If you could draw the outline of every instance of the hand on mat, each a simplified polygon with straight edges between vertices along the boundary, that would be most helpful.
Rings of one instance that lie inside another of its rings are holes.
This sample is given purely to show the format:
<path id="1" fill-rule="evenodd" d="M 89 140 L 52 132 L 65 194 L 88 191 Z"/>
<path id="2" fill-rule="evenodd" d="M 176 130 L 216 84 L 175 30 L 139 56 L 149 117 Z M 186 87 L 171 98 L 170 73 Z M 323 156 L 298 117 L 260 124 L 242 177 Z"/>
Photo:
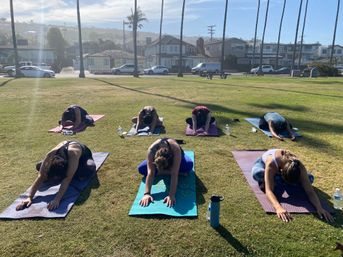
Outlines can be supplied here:
<path id="1" fill-rule="evenodd" d="M 139 204 L 144 207 L 148 206 L 150 203 L 151 202 L 153 202 L 154 201 L 152 196 L 149 194 L 145 194 L 147 195 L 144 195 L 142 199 L 141 199 Z"/>
<path id="2" fill-rule="evenodd" d="M 31 197 L 30 199 L 29 197 L 23 201 L 18 205 L 16 207 L 16 211 L 19 211 L 29 207 L 32 203 Z"/>
<path id="3" fill-rule="evenodd" d="M 320 219 L 324 219 L 329 222 L 334 222 L 334 219 L 329 212 L 328 212 L 322 208 L 320 209 L 319 210 L 318 208 L 317 213 Z"/>
<path id="4" fill-rule="evenodd" d="M 292 218 L 290 214 L 284 209 L 281 207 L 277 209 L 276 210 L 277 216 L 285 222 L 288 222 L 292 220 Z"/>
<path id="5" fill-rule="evenodd" d="M 49 211 L 51 211 L 57 208 L 58 208 L 59 204 L 59 201 L 55 200 L 53 200 L 50 202 L 49 203 L 47 207 Z"/>
<path id="6" fill-rule="evenodd" d="M 277 138 L 281 141 L 284 141 L 284 139 L 280 134 Z"/>
<path id="7" fill-rule="evenodd" d="M 175 204 L 176 200 L 175 197 L 168 196 L 166 197 L 165 197 L 163 202 L 167 204 L 167 207 L 171 207 Z"/>
<path id="8" fill-rule="evenodd" d="M 296 141 L 296 137 L 294 136 L 292 137 L 291 138 L 292 141 Z"/>

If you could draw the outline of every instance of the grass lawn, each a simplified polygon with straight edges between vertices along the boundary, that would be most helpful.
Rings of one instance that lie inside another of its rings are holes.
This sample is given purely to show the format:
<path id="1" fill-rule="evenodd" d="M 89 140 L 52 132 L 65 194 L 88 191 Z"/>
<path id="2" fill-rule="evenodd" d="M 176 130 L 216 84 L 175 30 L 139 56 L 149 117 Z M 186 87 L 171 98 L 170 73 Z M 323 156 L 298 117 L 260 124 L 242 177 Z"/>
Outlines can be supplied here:
<path id="1" fill-rule="evenodd" d="M 337 241 L 343 243 L 343 212 L 336 212 L 336 222 L 332 224 L 325 223 L 313 215 L 293 215 L 294 220 L 286 225 L 274 215 L 265 214 L 249 187 L 230 151 L 234 149 L 253 149 L 286 148 L 296 153 L 315 177 L 314 185 L 320 195 L 330 200 L 335 187 L 343 188 L 343 80 L 323 78 L 317 79 L 299 79 L 268 77 L 235 77 L 225 80 L 189 77 L 181 78 L 171 77 L 113 78 L 115 77 L 91 79 L 0 79 L 0 164 L 1 168 L 0 193 L 0 210 L 4 209 L 31 185 L 36 176 L 35 163 L 43 158 L 45 153 L 61 141 L 68 139 L 76 139 L 86 144 L 94 151 L 107 151 L 112 153 L 98 173 L 98 180 L 94 179 L 90 188 L 83 193 L 67 217 L 59 220 L 36 219 L 32 220 L 0 221 L 0 256 L 173 256 L 339 256 L 338 252 L 333 250 Z M 197 193 L 198 215 L 197 219 L 185 219 L 158 217 L 141 218 L 129 217 L 128 212 L 135 197 L 141 178 L 135 167 L 145 158 L 147 148 L 157 138 L 151 137 L 122 139 L 116 135 L 116 128 L 120 125 L 127 130 L 131 125 L 131 118 L 145 105 L 155 105 L 160 115 L 164 117 L 167 133 L 161 135 L 185 140 L 184 150 L 194 150 L 197 179 Z M 294 126 L 299 128 L 303 137 L 298 142 L 270 140 L 260 132 L 252 134 L 251 127 L 243 118 L 258 116 L 271 109 L 288 117 Z M 239 118 L 242 122 L 230 123 L 232 136 L 223 135 L 217 138 L 184 137 L 185 118 L 190 116 L 192 108 L 198 104 L 204 104 L 210 107 L 221 128 L 233 118 Z M 73 103 L 81 104 L 90 114 L 106 114 L 105 118 L 97 122 L 95 127 L 71 137 L 48 133 L 49 129 L 55 126 L 64 108 Z M 217 231 L 211 228 L 205 217 L 209 199 L 212 194 L 221 194 L 226 198 L 221 204 L 221 229 Z"/>

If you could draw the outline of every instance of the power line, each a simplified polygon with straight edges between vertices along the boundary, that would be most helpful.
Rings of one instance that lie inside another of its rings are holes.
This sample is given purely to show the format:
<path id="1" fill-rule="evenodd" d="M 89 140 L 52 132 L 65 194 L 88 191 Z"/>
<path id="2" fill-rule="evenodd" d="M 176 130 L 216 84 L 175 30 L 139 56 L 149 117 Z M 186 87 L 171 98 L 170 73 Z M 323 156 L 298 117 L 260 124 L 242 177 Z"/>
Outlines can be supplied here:
<path id="1" fill-rule="evenodd" d="M 210 34 L 210 39 L 212 42 L 213 36 L 215 33 L 215 29 L 216 25 L 209 25 L 207 26 L 208 28 L 208 34 Z"/>

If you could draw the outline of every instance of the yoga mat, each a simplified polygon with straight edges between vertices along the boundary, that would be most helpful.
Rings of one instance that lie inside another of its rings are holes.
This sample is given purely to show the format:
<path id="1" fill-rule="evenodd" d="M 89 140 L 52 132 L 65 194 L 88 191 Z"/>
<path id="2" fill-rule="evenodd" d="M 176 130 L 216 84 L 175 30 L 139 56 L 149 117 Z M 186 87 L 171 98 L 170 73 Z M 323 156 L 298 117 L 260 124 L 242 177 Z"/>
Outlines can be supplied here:
<path id="1" fill-rule="evenodd" d="M 219 136 L 218 127 L 217 129 L 216 122 L 214 122 L 210 124 L 209 129 L 207 134 L 204 134 L 205 130 L 202 128 L 198 129 L 197 132 L 198 132 L 197 135 L 193 135 L 193 131 L 190 126 L 191 125 L 187 124 L 186 130 L 185 132 L 186 136 Z"/>
<path id="2" fill-rule="evenodd" d="M 173 207 L 169 207 L 162 201 L 168 195 L 170 183 L 170 176 L 159 176 L 155 177 L 151 190 L 152 197 L 154 198 L 154 202 L 150 203 L 149 206 L 145 207 L 140 206 L 139 203 L 143 196 L 145 191 L 145 177 L 143 178 L 138 190 L 138 192 L 129 213 L 130 216 L 135 215 L 146 215 L 161 214 L 169 216 L 180 217 L 186 217 L 197 216 L 196 194 L 195 175 L 195 170 L 193 165 L 193 170 L 186 176 L 179 175 L 177 190 L 176 195 L 176 202 Z M 185 155 L 186 154 L 194 161 L 194 151 L 185 151 Z"/>
<path id="3" fill-rule="evenodd" d="M 149 131 L 150 127 L 148 126 L 145 127 L 141 129 L 140 128 L 137 135 L 136 132 L 136 124 L 133 124 L 130 130 L 127 132 L 126 136 L 147 136 L 149 135 Z M 154 132 L 151 134 L 157 136 L 161 134 L 163 132 L 164 128 L 163 121 L 163 117 L 159 117 L 160 121 L 162 122 L 162 126 L 159 126 L 155 127 Z"/>
<path id="4" fill-rule="evenodd" d="M 300 185 L 288 185 L 282 182 L 276 184 L 274 189 L 274 193 L 282 206 L 286 210 L 291 213 L 316 213 L 314 206 L 310 203 L 304 190 Z M 261 157 L 265 151 L 231 151 L 234 157 L 242 171 L 249 185 L 253 191 L 256 197 L 262 206 L 265 212 L 270 213 L 276 213 L 274 208 L 263 191 L 259 187 L 258 183 L 253 179 L 252 175 L 251 170 L 257 158 Z M 322 205 L 327 211 L 332 211 L 325 201 L 321 200 Z"/>
<path id="5" fill-rule="evenodd" d="M 56 127 L 49 130 L 49 132 L 60 133 L 62 129 L 62 125 L 61 127 L 60 125 Z M 106 115 L 89 115 L 93 118 L 94 122 L 94 123 L 98 120 L 99 120 L 105 116 Z M 74 132 L 80 132 L 86 129 L 87 125 L 82 125 L 84 126 L 81 126 L 74 130 Z M 64 127 L 67 129 L 68 129 L 68 127 Z"/>
<path id="6" fill-rule="evenodd" d="M 268 130 L 264 130 L 259 128 L 259 124 L 260 118 L 246 118 L 244 119 L 255 127 L 260 130 L 265 134 L 270 137 L 272 137 L 272 134 L 268 128 Z M 289 134 L 286 132 L 284 132 L 280 134 L 282 135 L 282 136 L 286 138 L 290 138 Z M 301 135 L 294 130 L 292 129 L 293 133 L 294 132 L 296 137 L 301 137 Z"/>
<path id="7" fill-rule="evenodd" d="M 92 179 L 96 174 L 87 179 L 81 180 L 73 179 L 70 184 L 60 203 L 59 207 L 51 212 L 47 208 L 47 204 L 52 200 L 53 200 L 60 187 L 60 184 L 43 183 L 36 193 L 31 206 L 20 211 L 16 211 L 16 207 L 22 200 L 27 198 L 29 191 L 29 189 L 17 199 L 6 209 L 0 214 L 0 219 L 15 219 L 34 218 L 38 217 L 43 218 L 64 218 L 69 212 L 82 191 L 88 186 Z M 93 158 L 95 162 L 97 171 L 107 158 L 110 153 L 104 152 L 97 152 L 93 154 Z"/>

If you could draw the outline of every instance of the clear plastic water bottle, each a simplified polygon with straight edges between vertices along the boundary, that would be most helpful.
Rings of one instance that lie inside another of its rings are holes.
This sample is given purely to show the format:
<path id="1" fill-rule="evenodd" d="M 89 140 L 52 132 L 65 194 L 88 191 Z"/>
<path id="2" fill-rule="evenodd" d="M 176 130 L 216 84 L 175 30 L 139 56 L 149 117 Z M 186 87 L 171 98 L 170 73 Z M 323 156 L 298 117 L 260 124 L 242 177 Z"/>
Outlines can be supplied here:
<path id="1" fill-rule="evenodd" d="M 206 220 L 209 221 L 210 221 L 211 209 L 211 203 L 209 203 L 206 215 Z"/>
<path id="2" fill-rule="evenodd" d="M 117 133 L 121 138 L 123 135 L 123 130 L 121 126 L 120 125 L 117 129 Z"/>
<path id="3" fill-rule="evenodd" d="M 336 188 L 334 193 L 333 196 L 333 204 L 335 209 L 342 210 L 343 208 L 343 202 L 342 204 L 343 200 L 341 199 L 343 199 L 341 190 L 338 188 Z"/>
<path id="4" fill-rule="evenodd" d="M 63 135 L 69 135 L 67 136 L 74 135 L 75 134 L 73 130 L 71 130 L 63 129 L 62 132 Z"/>
<path id="5" fill-rule="evenodd" d="M 228 124 L 226 124 L 224 129 L 224 133 L 227 135 L 230 135 L 231 133 L 230 128 Z"/>

